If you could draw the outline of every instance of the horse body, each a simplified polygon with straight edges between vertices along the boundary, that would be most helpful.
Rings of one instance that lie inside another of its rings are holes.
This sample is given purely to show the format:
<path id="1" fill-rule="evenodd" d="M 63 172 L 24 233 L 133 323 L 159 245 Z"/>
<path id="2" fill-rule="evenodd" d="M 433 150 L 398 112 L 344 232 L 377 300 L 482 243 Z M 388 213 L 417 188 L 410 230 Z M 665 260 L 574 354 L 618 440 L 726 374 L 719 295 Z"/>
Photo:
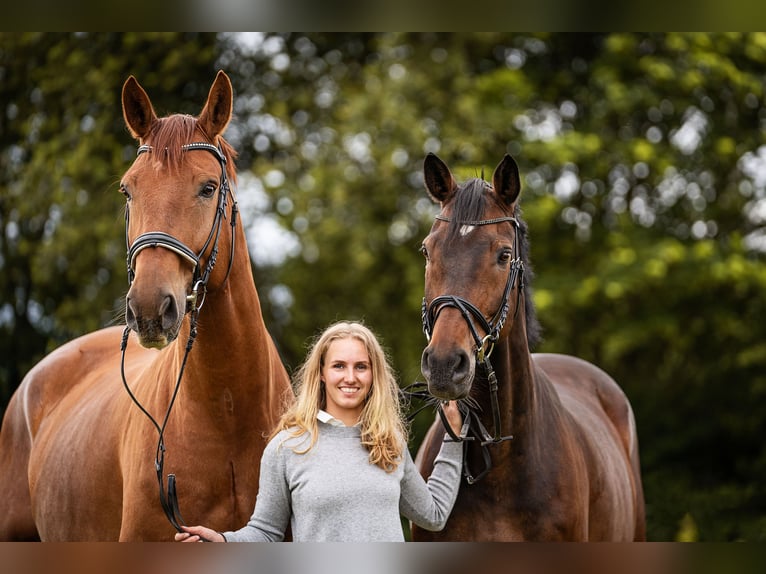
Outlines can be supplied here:
<path id="1" fill-rule="evenodd" d="M 29 372 L 9 404 L 0 434 L 0 490 L 9 493 L 0 516 L 0 539 L 85 540 L 172 540 L 174 531 L 160 506 L 158 476 L 154 458 L 158 448 L 158 431 L 132 401 L 121 380 L 121 364 L 128 388 L 151 416 L 160 422 L 172 403 L 164 431 L 164 472 L 177 475 L 179 508 L 187 523 L 204 523 L 222 531 L 245 524 L 255 504 L 261 452 L 291 393 L 289 379 L 263 321 L 242 227 L 235 227 L 235 211 L 223 211 L 224 230 L 205 242 L 213 220 L 216 187 L 223 186 L 222 164 L 208 148 L 184 148 L 175 168 L 157 152 L 157 128 L 171 130 L 184 126 L 178 145 L 205 141 L 223 151 L 229 180 L 234 178 L 232 153 L 220 136 L 231 115 L 231 86 L 226 75 L 219 72 L 199 119 L 184 117 L 157 118 L 145 93 L 131 77 L 123 90 L 123 108 L 130 132 L 153 151 L 138 158 L 123 179 L 131 215 L 126 235 L 129 245 L 139 243 L 139 238 L 160 230 L 179 239 L 182 247 L 150 244 L 133 254 L 128 271 L 134 275 L 127 298 L 127 318 L 133 332 L 124 340 L 122 327 L 107 328 L 71 341 L 50 354 Z M 197 294 L 196 272 L 179 252 L 187 245 L 211 272 Z M 225 263 L 214 266 L 218 248 Z M 193 325 L 188 309 L 199 314 Z M 183 369 L 175 402 L 174 390 Z M 190 292 L 198 298 L 186 303 Z M 127 342 L 122 361 L 121 343 Z"/>
<path id="2" fill-rule="evenodd" d="M 513 438 L 489 444 L 490 470 L 476 482 L 464 481 L 444 531 L 428 532 L 413 526 L 413 540 L 544 541 L 628 541 L 645 539 L 643 495 L 640 475 L 636 429 L 629 402 L 615 381 L 595 365 L 566 355 L 530 353 L 528 326 L 530 303 L 517 298 L 527 296 L 519 286 L 505 302 L 499 298 L 509 267 L 507 253 L 522 244 L 506 230 L 515 227 L 515 235 L 523 233 L 514 216 L 519 187 L 515 163 L 508 155 L 495 171 L 494 186 L 480 186 L 475 198 L 457 203 L 455 196 L 462 192 L 441 160 L 430 155 L 426 162 L 426 182 L 433 197 L 442 203 L 442 221 L 437 220 L 424 244 L 427 255 L 425 300 L 436 304 L 424 304 L 424 323 L 431 338 L 423 356 L 423 368 L 431 393 L 442 399 L 469 399 L 486 429 L 493 429 L 494 423 L 489 373 L 478 367 L 474 354 L 486 351 L 497 382 L 497 409 L 504 434 Z M 428 432 L 416 459 L 423 475 L 429 476 L 446 430 L 438 419 Z M 494 341 L 486 341 L 493 333 L 478 330 L 473 314 L 481 313 L 488 328 L 494 325 L 485 319 L 505 304 L 510 311 L 506 325 L 499 318 Z M 471 474 L 485 466 L 485 454 L 478 445 L 468 442 L 464 463 Z M 472 220 L 475 225 L 465 226 L 465 219 Z"/>

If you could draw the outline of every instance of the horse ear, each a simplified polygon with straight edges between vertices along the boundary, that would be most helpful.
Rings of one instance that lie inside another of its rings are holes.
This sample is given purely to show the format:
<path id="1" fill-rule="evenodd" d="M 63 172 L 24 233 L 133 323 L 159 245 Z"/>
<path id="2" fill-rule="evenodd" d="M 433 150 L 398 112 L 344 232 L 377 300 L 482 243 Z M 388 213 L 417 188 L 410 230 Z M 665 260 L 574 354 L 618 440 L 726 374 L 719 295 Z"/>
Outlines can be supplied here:
<path id="1" fill-rule="evenodd" d="M 126 124 L 132 136 L 136 139 L 142 140 L 148 133 L 151 126 L 157 119 L 157 117 L 150 100 L 146 92 L 139 84 L 135 78 L 131 75 L 126 81 L 122 90 L 122 102 L 123 116 Z"/>
<path id="2" fill-rule="evenodd" d="M 493 176 L 493 186 L 495 191 L 503 202 L 507 205 L 510 206 L 516 202 L 521 190 L 518 166 L 515 161 L 510 155 L 506 154 L 495 169 Z"/>
<path id="3" fill-rule="evenodd" d="M 211 87 L 206 104 L 203 108 L 198 119 L 198 125 L 210 139 L 214 141 L 216 137 L 222 134 L 225 130 L 231 118 L 233 105 L 233 92 L 231 82 L 229 78 L 223 71 L 219 71 Z"/>
<path id="4" fill-rule="evenodd" d="M 429 153 L 426 157 L 424 163 L 424 176 L 426 188 L 429 194 L 434 201 L 438 203 L 444 203 L 451 197 L 455 189 L 455 180 L 448 166 L 439 158 L 434 153 Z"/>

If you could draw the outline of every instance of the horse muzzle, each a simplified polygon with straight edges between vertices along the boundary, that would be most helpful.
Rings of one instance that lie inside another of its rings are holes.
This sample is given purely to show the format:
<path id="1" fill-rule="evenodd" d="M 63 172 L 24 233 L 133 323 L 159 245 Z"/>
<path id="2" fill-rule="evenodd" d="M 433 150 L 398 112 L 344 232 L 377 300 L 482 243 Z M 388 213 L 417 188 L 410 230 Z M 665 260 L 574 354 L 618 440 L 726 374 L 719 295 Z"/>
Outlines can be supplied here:
<path id="1" fill-rule="evenodd" d="M 440 399 L 447 400 L 459 399 L 468 396 L 474 376 L 476 363 L 474 356 L 459 348 L 441 352 L 430 344 L 423 352 L 421 362 L 421 370 L 427 382 L 430 394 Z"/>
<path id="2" fill-rule="evenodd" d="M 141 298 L 131 296 L 132 288 L 126 298 L 126 321 L 131 330 L 137 333 L 139 342 L 143 347 L 161 349 L 165 347 L 177 338 L 184 314 L 183 308 L 179 306 L 178 298 L 171 294 L 159 294 L 146 304 Z"/>

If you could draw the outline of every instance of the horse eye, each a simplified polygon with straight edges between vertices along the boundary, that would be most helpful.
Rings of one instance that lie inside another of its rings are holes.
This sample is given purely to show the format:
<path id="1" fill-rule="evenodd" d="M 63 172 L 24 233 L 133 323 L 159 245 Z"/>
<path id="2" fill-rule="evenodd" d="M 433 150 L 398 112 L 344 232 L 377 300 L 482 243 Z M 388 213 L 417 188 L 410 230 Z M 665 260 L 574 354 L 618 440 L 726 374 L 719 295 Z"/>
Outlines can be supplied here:
<path id="1" fill-rule="evenodd" d="M 512 251 L 509 249 L 505 249 L 500 252 L 500 253 L 498 257 L 498 263 L 503 264 L 503 265 L 509 262 L 512 258 Z"/>
<path id="2" fill-rule="evenodd" d="M 428 251 L 424 244 L 422 244 L 419 250 L 421 253 L 425 258 L 427 261 L 429 258 L 429 256 Z"/>
<path id="3" fill-rule="evenodd" d="M 216 184 L 212 182 L 207 182 L 200 191 L 200 195 L 205 198 L 209 198 L 213 196 L 217 188 Z"/>
<path id="4" fill-rule="evenodd" d="M 119 188 L 119 192 L 129 201 L 131 197 L 126 185 L 124 184 L 120 184 Z"/>

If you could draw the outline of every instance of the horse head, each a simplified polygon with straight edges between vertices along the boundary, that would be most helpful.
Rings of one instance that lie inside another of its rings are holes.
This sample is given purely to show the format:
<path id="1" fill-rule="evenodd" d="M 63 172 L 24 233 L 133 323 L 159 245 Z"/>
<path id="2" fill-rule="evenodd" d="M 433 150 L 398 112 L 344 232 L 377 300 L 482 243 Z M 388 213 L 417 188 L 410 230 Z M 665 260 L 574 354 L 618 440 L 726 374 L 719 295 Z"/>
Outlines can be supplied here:
<path id="1" fill-rule="evenodd" d="M 214 268 L 219 249 L 231 260 L 233 256 L 233 227 L 235 219 L 235 202 L 228 182 L 234 180 L 233 150 L 222 137 L 232 115 L 232 85 L 225 73 L 219 72 L 209 92 L 208 98 L 198 118 L 180 114 L 158 118 L 146 92 L 132 76 L 124 84 L 122 94 L 123 116 L 130 133 L 139 143 L 138 156 L 121 180 L 120 190 L 126 199 L 126 241 L 128 248 L 128 274 L 131 285 L 126 297 L 126 321 L 144 347 L 163 348 L 176 338 L 187 310 L 200 307 L 206 290 L 219 289 L 228 276 L 226 265 Z M 232 234 L 221 233 L 222 219 L 229 219 L 232 225 Z M 230 196 L 232 213 L 229 217 L 225 211 Z"/>
<path id="2" fill-rule="evenodd" d="M 514 287 L 521 279 L 523 269 L 519 236 L 521 232 L 515 215 L 520 186 L 518 166 L 507 154 L 495 169 L 491 184 L 477 177 L 459 185 L 446 164 L 430 153 L 424 163 L 425 184 L 430 197 L 441 206 L 441 210 L 423 243 L 422 250 L 426 260 L 423 308 L 423 324 L 429 342 L 422 355 L 421 368 L 433 396 L 446 400 L 467 397 L 471 389 L 478 360 L 486 360 L 498 338 L 505 336 L 520 294 Z"/>

